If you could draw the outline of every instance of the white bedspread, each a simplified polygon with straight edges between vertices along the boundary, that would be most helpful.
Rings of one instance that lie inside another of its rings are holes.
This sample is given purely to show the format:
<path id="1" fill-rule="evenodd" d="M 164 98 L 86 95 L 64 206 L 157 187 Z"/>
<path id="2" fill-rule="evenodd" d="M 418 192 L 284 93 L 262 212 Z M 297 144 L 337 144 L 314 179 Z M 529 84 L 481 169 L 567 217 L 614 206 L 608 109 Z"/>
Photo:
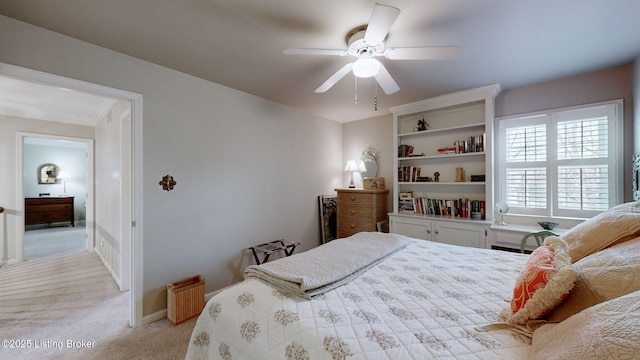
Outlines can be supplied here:
<path id="1" fill-rule="evenodd" d="M 494 250 L 461 247 L 410 238 L 409 244 L 349 283 L 308 300 L 295 296 L 290 297 L 259 279 L 246 280 L 216 295 L 207 303 L 192 334 L 187 355 L 188 359 L 431 359 L 527 359 L 531 346 L 514 332 L 507 330 L 482 331 L 482 325 L 500 322 L 499 312 L 509 304 L 516 277 L 528 256 Z"/>

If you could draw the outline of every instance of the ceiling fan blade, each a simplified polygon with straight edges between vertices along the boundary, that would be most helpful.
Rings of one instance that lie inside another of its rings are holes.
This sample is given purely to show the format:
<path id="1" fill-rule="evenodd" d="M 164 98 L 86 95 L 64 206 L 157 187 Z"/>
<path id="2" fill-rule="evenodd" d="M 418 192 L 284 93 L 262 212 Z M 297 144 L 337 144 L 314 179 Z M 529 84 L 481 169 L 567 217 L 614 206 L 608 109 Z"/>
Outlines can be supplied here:
<path id="1" fill-rule="evenodd" d="M 372 12 L 364 37 L 366 44 L 370 46 L 376 46 L 382 43 L 387 35 L 391 27 L 400 13 L 400 9 L 386 5 L 376 4 Z"/>
<path id="2" fill-rule="evenodd" d="M 348 63 L 340 69 L 315 90 L 315 93 L 323 93 L 330 89 L 334 85 L 352 70 L 353 63 Z"/>
<path id="3" fill-rule="evenodd" d="M 316 49 L 294 48 L 288 48 L 283 51 L 283 54 L 288 55 L 321 55 L 340 56 L 344 56 L 348 54 L 347 50 L 327 49 Z"/>
<path id="4" fill-rule="evenodd" d="M 376 81 L 377 81 L 385 93 L 385 94 L 389 95 L 401 90 L 382 63 L 380 63 L 379 71 L 375 76 Z"/>
<path id="5" fill-rule="evenodd" d="M 461 48 L 458 46 L 444 46 L 440 47 L 423 47 L 401 48 L 390 48 L 385 50 L 384 55 L 387 58 L 393 60 L 453 60 L 459 55 Z"/>

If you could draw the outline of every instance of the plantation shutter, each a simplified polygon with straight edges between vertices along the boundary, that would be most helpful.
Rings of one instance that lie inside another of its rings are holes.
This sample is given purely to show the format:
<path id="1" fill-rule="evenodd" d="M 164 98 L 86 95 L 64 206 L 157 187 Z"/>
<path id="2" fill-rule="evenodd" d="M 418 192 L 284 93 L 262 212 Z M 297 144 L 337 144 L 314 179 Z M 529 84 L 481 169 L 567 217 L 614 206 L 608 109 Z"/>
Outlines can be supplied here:
<path id="1" fill-rule="evenodd" d="M 499 201 L 507 201 L 512 214 L 587 218 L 607 209 L 621 201 L 622 187 L 621 170 L 622 138 L 619 133 L 622 126 L 621 102 L 553 111 L 543 114 L 502 118 L 497 123 L 498 135 L 496 157 Z"/>
<path id="2" fill-rule="evenodd" d="M 510 123 L 508 127 L 501 133 L 504 151 L 505 171 L 503 177 L 505 181 L 504 197 L 511 208 L 520 208 L 520 211 L 532 214 L 544 214 L 548 206 L 548 172 L 546 164 L 548 155 L 547 139 L 548 135 L 547 126 L 547 116 L 522 119 Z"/>
<path id="3" fill-rule="evenodd" d="M 568 216 L 574 215 L 572 211 L 604 211 L 610 207 L 610 200 L 609 151 L 610 145 L 609 120 L 607 107 L 595 107 L 597 108 L 579 110 L 558 114 L 557 126 L 557 187 L 556 191 L 557 205 L 557 213 Z"/>

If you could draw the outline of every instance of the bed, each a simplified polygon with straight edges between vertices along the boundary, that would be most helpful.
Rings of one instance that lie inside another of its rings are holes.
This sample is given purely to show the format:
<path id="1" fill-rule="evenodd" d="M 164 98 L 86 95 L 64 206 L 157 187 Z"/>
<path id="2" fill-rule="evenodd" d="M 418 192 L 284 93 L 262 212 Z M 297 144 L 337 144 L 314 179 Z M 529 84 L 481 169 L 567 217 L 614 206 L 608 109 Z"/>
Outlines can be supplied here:
<path id="1" fill-rule="evenodd" d="M 335 240 L 314 249 L 258 266 L 250 266 L 243 281 L 217 294 L 208 301 L 192 333 L 187 355 L 188 359 L 483 359 L 621 358 L 639 358 L 640 344 L 640 204 L 634 204 L 611 210 L 574 228 L 561 237 L 551 237 L 531 255 L 494 250 L 463 247 L 381 233 L 360 233 L 348 238 Z M 368 242 L 374 252 L 384 243 L 394 243 L 387 250 L 355 260 L 355 269 L 337 267 L 338 276 L 316 267 L 314 263 L 330 268 Z M 296 258 L 320 279 L 328 277 L 329 281 L 316 283 L 294 276 L 274 280 L 259 273 L 270 263 L 277 272 L 285 268 L 295 275 L 302 271 L 295 268 Z M 551 262 L 543 263 L 547 283 L 530 285 L 530 271 L 540 259 Z M 526 303 L 515 311 L 516 290 L 522 281 L 533 288 Z M 611 273 L 617 273 L 621 277 L 612 284 Z M 603 290 L 594 285 L 599 281 L 605 285 Z M 616 230 L 603 229 L 601 225 L 613 226 Z"/>

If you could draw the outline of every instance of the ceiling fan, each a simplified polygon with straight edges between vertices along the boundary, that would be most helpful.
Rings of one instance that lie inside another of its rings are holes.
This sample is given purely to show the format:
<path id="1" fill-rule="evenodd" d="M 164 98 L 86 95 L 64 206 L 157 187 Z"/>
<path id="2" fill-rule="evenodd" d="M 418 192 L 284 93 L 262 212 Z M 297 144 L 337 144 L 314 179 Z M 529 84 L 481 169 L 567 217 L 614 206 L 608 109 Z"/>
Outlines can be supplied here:
<path id="1" fill-rule="evenodd" d="M 357 77 L 363 78 L 374 77 L 385 93 L 389 95 L 399 91 L 399 87 L 382 63 L 374 58 L 381 56 L 391 60 L 451 60 L 456 58 L 461 50 L 459 46 L 422 47 L 392 48 L 385 49 L 384 41 L 391 27 L 400 13 L 400 9 L 387 5 L 375 4 L 368 25 L 359 27 L 351 31 L 347 36 L 348 50 L 322 49 L 289 48 L 284 50 L 284 55 L 309 55 L 352 56 L 356 58 L 354 62 L 346 64 L 315 90 L 316 93 L 324 93 L 350 72 Z"/>

